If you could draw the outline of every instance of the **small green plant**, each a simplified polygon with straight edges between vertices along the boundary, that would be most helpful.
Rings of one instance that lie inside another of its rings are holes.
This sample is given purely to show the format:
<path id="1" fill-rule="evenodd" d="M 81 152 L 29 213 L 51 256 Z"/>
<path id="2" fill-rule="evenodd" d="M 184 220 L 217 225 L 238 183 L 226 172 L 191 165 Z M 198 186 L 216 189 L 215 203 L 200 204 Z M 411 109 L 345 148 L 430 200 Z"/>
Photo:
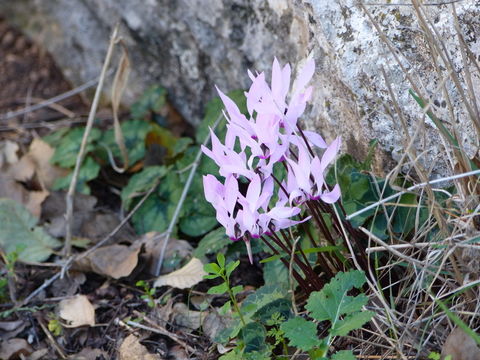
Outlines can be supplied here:
<path id="1" fill-rule="evenodd" d="M 61 323 L 57 316 L 53 313 L 48 313 L 47 318 L 49 321 L 47 326 L 49 331 L 51 332 L 53 336 L 58 336 L 62 335 L 63 331 L 63 328 Z"/>
<path id="2" fill-rule="evenodd" d="M 231 288 L 230 277 L 233 271 L 237 268 L 240 263 L 240 260 L 226 264 L 225 257 L 221 252 L 217 256 L 217 263 L 210 263 L 205 265 L 204 269 L 208 274 L 203 277 L 206 279 L 213 279 L 220 278 L 224 281 L 220 284 L 212 287 L 208 290 L 208 294 L 228 294 L 230 299 L 230 300 L 226 302 L 222 308 L 222 312 L 228 312 L 233 305 L 234 313 L 245 327 L 246 323 L 235 296 L 243 290 L 243 286 L 239 285 Z"/>
<path id="3" fill-rule="evenodd" d="M 280 344 L 282 344 L 284 354 L 288 354 L 288 348 L 285 339 L 285 333 L 280 327 L 286 320 L 284 316 L 278 312 L 274 312 L 269 320 L 265 321 L 267 326 L 271 327 L 267 332 L 267 336 L 271 337 L 274 341 L 273 346 L 275 347 Z"/>
<path id="4" fill-rule="evenodd" d="M 8 292 L 8 280 L 5 276 L 1 276 L 3 277 L 0 277 L 0 303 L 4 303 L 8 301 L 9 297 Z"/>
<path id="5" fill-rule="evenodd" d="M 309 316 L 316 321 L 327 321 L 331 324 L 327 336 L 320 340 L 317 333 L 317 324 L 302 317 L 295 317 L 283 323 L 279 328 L 285 333 L 285 337 L 289 339 L 290 345 L 309 353 L 310 359 L 326 359 L 329 349 L 334 337 L 339 336 L 345 336 L 351 331 L 360 328 L 373 317 L 373 311 L 362 311 L 362 307 L 367 304 L 368 298 L 364 293 L 353 297 L 346 294 L 354 288 L 359 289 L 364 285 L 366 279 L 364 273 L 357 270 L 345 272 L 340 272 L 320 291 L 311 293 L 306 306 Z M 331 356 L 331 360 L 354 360 L 355 358 L 351 351 L 341 351 Z"/>
<path id="6" fill-rule="evenodd" d="M 147 303 L 149 307 L 154 308 L 156 304 L 155 301 L 154 297 L 156 289 L 155 288 L 151 288 L 147 281 L 141 280 L 139 280 L 141 281 L 137 281 L 135 285 L 138 287 L 142 288 L 142 290 L 146 293 L 143 295 L 141 295 L 141 299 L 145 300 Z"/>

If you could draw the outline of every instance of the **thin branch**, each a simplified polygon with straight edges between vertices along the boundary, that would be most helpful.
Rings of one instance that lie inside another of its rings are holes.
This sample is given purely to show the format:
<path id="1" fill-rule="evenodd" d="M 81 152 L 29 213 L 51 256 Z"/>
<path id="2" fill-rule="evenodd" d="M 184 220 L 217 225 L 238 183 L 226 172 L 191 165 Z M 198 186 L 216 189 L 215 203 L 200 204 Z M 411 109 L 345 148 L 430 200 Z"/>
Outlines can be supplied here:
<path id="1" fill-rule="evenodd" d="M 69 256 L 71 251 L 72 226 L 73 210 L 73 195 L 74 195 L 81 165 L 84 159 L 87 145 L 87 140 L 92 128 L 101 93 L 108 69 L 112 56 L 115 43 L 118 33 L 119 26 L 117 24 L 112 33 L 107 53 L 98 83 L 88 118 L 79 153 L 77 157 L 75 166 L 70 184 L 70 186 L 66 196 L 66 235 L 64 249 L 63 251 L 64 255 Z"/>
<path id="2" fill-rule="evenodd" d="M 170 236 L 176 223 L 178 219 L 179 214 L 191 185 L 193 178 L 200 163 L 201 158 L 202 154 L 202 150 L 200 148 L 195 159 L 191 166 L 192 166 L 187 180 L 184 187 L 180 198 L 178 202 L 171 220 L 169 225 L 164 235 L 165 238 L 162 246 L 159 258 L 156 264 L 154 275 L 159 277 L 167 246 L 170 239 Z M 213 132 L 223 116 L 222 113 L 216 120 L 212 127 Z M 209 132 L 202 146 L 206 146 L 210 140 L 211 136 L 211 132 Z"/>
<path id="3" fill-rule="evenodd" d="M 462 178 L 471 176 L 480 175 L 480 170 L 476 170 L 467 172 L 447 177 L 445 177 L 429 181 L 414 185 L 402 191 L 385 198 L 362 209 L 347 216 L 346 215 L 346 220 L 350 220 L 353 218 L 379 206 L 395 199 L 401 196 L 406 193 L 411 192 L 420 188 L 427 186 L 459 179 Z"/>
<path id="4" fill-rule="evenodd" d="M 16 111 L 7 112 L 6 114 L 0 115 L 0 120 L 8 120 L 18 116 L 24 115 L 31 112 L 41 109 L 45 107 L 50 107 L 54 108 L 54 104 L 61 101 L 76 95 L 91 87 L 95 86 L 99 81 L 101 77 L 93 79 L 73 89 L 41 102 L 34 105 L 28 106 Z"/>

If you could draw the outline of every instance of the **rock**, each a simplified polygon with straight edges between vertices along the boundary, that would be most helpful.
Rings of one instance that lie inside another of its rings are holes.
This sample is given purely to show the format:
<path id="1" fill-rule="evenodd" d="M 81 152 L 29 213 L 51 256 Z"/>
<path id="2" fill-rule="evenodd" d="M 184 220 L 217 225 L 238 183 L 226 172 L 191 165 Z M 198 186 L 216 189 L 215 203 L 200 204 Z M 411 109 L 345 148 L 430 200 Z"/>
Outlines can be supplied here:
<path id="1" fill-rule="evenodd" d="M 411 136 L 423 118 L 419 107 L 408 93 L 410 86 L 392 53 L 387 48 L 366 13 L 366 8 L 392 43 L 397 55 L 425 96 L 430 98 L 439 117 L 456 125 L 465 146 L 471 156 L 475 153 L 475 128 L 461 103 L 461 96 L 451 80 L 444 82 L 454 107 L 454 120 L 450 117 L 441 85 L 441 77 L 447 76 L 448 70 L 438 55 L 432 54 L 414 8 L 409 0 L 402 6 L 377 6 L 371 4 L 361 8 L 356 0 L 323 1 L 261 0 L 181 0 L 177 1 L 135 0 L 77 0 L 23 0 L 0 2 L 0 11 L 50 50 L 69 79 L 76 85 L 98 76 L 106 50 L 110 32 L 117 21 L 121 22 L 121 32 L 129 49 L 133 65 L 133 72 L 128 85 L 127 102 L 135 98 L 150 84 L 159 83 L 168 88 L 171 101 L 192 124 L 199 124 L 204 104 L 215 95 L 214 83 L 224 90 L 246 87 L 249 81 L 245 70 L 269 70 L 274 56 L 282 62 L 297 63 L 313 51 L 317 66 L 313 104 L 305 121 L 306 127 L 320 130 L 330 141 L 337 135 L 343 136 L 347 151 L 360 157 L 364 156 L 369 139 L 377 138 L 382 148 L 395 159 L 400 159 L 405 140 L 398 116 L 388 115 L 395 112 L 382 73 L 383 67 L 405 118 Z M 461 81 L 464 86 L 462 71 L 464 66 L 455 27 L 452 4 L 421 7 L 428 21 L 435 26 Z M 480 56 L 480 32 L 479 1 L 455 2 L 461 31 L 474 59 Z M 421 136 L 416 143 L 416 153 L 426 152 L 422 159 L 426 165 L 436 162 L 437 172 L 446 173 L 447 165 L 439 160 L 438 154 L 445 152 L 432 122 L 426 119 L 426 136 Z M 479 72 L 471 65 L 473 89 L 479 87 Z M 436 72 L 432 57 L 439 64 L 440 74 Z"/>

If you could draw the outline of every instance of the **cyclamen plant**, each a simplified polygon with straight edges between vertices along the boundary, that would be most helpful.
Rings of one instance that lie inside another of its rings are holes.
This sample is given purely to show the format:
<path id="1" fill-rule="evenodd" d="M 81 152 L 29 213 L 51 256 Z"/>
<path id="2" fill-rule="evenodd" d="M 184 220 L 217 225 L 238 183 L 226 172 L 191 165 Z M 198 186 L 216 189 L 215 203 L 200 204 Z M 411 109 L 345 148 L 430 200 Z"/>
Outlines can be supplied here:
<path id="1" fill-rule="evenodd" d="M 253 263 L 250 240 L 261 238 L 274 252 L 278 252 L 269 240 L 273 241 L 281 249 L 288 252 L 292 249 L 292 241 L 283 230 L 305 222 L 313 216 L 320 227 L 325 230 L 326 226 L 321 215 L 323 204 L 332 204 L 338 201 L 341 195 L 338 184 L 330 188 L 325 181 L 325 174 L 328 166 L 334 161 L 341 144 L 341 138 L 337 139 L 328 145 L 320 135 L 314 132 L 302 130 L 298 124 L 298 120 L 303 114 L 312 94 L 312 88 L 309 83 L 314 73 L 315 64 L 313 59 L 309 59 L 298 74 L 288 98 L 291 81 L 291 69 L 289 63 L 282 67 L 275 58 L 273 62 L 271 84 L 266 83 L 264 72 L 255 75 L 248 71 L 252 83 L 246 95 L 248 116 L 242 114 L 236 104 L 217 88 L 226 110 L 227 129 L 224 143 L 222 143 L 211 129 L 211 150 L 203 145 L 202 151 L 219 166 L 219 173 L 224 179 L 223 183 L 215 176 L 210 174 L 203 177 L 205 196 L 215 209 L 217 220 L 225 227 L 227 235 L 234 241 L 241 240 L 245 242 L 250 262 Z M 295 256 L 296 262 L 305 274 L 316 275 L 302 252 L 304 261 Z M 274 174 L 274 167 L 278 163 L 286 169 L 286 179 L 279 179 Z M 294 275 L 301 285 L 308 286 L 295 271 Z M 311 216 L 302 215 L 305 208 L 309 210 Z M 240 191 L 243 184 L 248 184 L 246 191 Z M 321 157 L 317 153 L 317 149 L 323 150 Z M 311 235 L 312 243 L 317 246 Z"/>

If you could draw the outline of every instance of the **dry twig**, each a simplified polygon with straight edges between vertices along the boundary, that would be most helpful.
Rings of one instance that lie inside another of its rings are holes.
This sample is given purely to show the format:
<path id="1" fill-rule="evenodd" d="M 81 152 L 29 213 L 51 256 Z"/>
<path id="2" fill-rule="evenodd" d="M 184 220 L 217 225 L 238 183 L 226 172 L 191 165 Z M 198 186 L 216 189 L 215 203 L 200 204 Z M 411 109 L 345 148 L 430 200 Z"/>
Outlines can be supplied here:
<path id="1" fill-rule="evenodd" d="M 69 256 L 71 251 L 72 226 L 73 214 L 73 201 L 74 203 L 73 195 L 74 195 L 81 165 L 84 160 L 88 137 L 92 129 L 94 120 L 103 86 L 107 73 L 108 68 L 111 60 L 115 43 L 118 33 L 119 26 L 117 24 L 112 33 L 109 46 L 98 83 L 93 101 L 91 107 L 81 145 L 77 158 L 70 185 L 66 197 L 66 235 L 64 248 L 63 252 L 65 256 Z"/>

